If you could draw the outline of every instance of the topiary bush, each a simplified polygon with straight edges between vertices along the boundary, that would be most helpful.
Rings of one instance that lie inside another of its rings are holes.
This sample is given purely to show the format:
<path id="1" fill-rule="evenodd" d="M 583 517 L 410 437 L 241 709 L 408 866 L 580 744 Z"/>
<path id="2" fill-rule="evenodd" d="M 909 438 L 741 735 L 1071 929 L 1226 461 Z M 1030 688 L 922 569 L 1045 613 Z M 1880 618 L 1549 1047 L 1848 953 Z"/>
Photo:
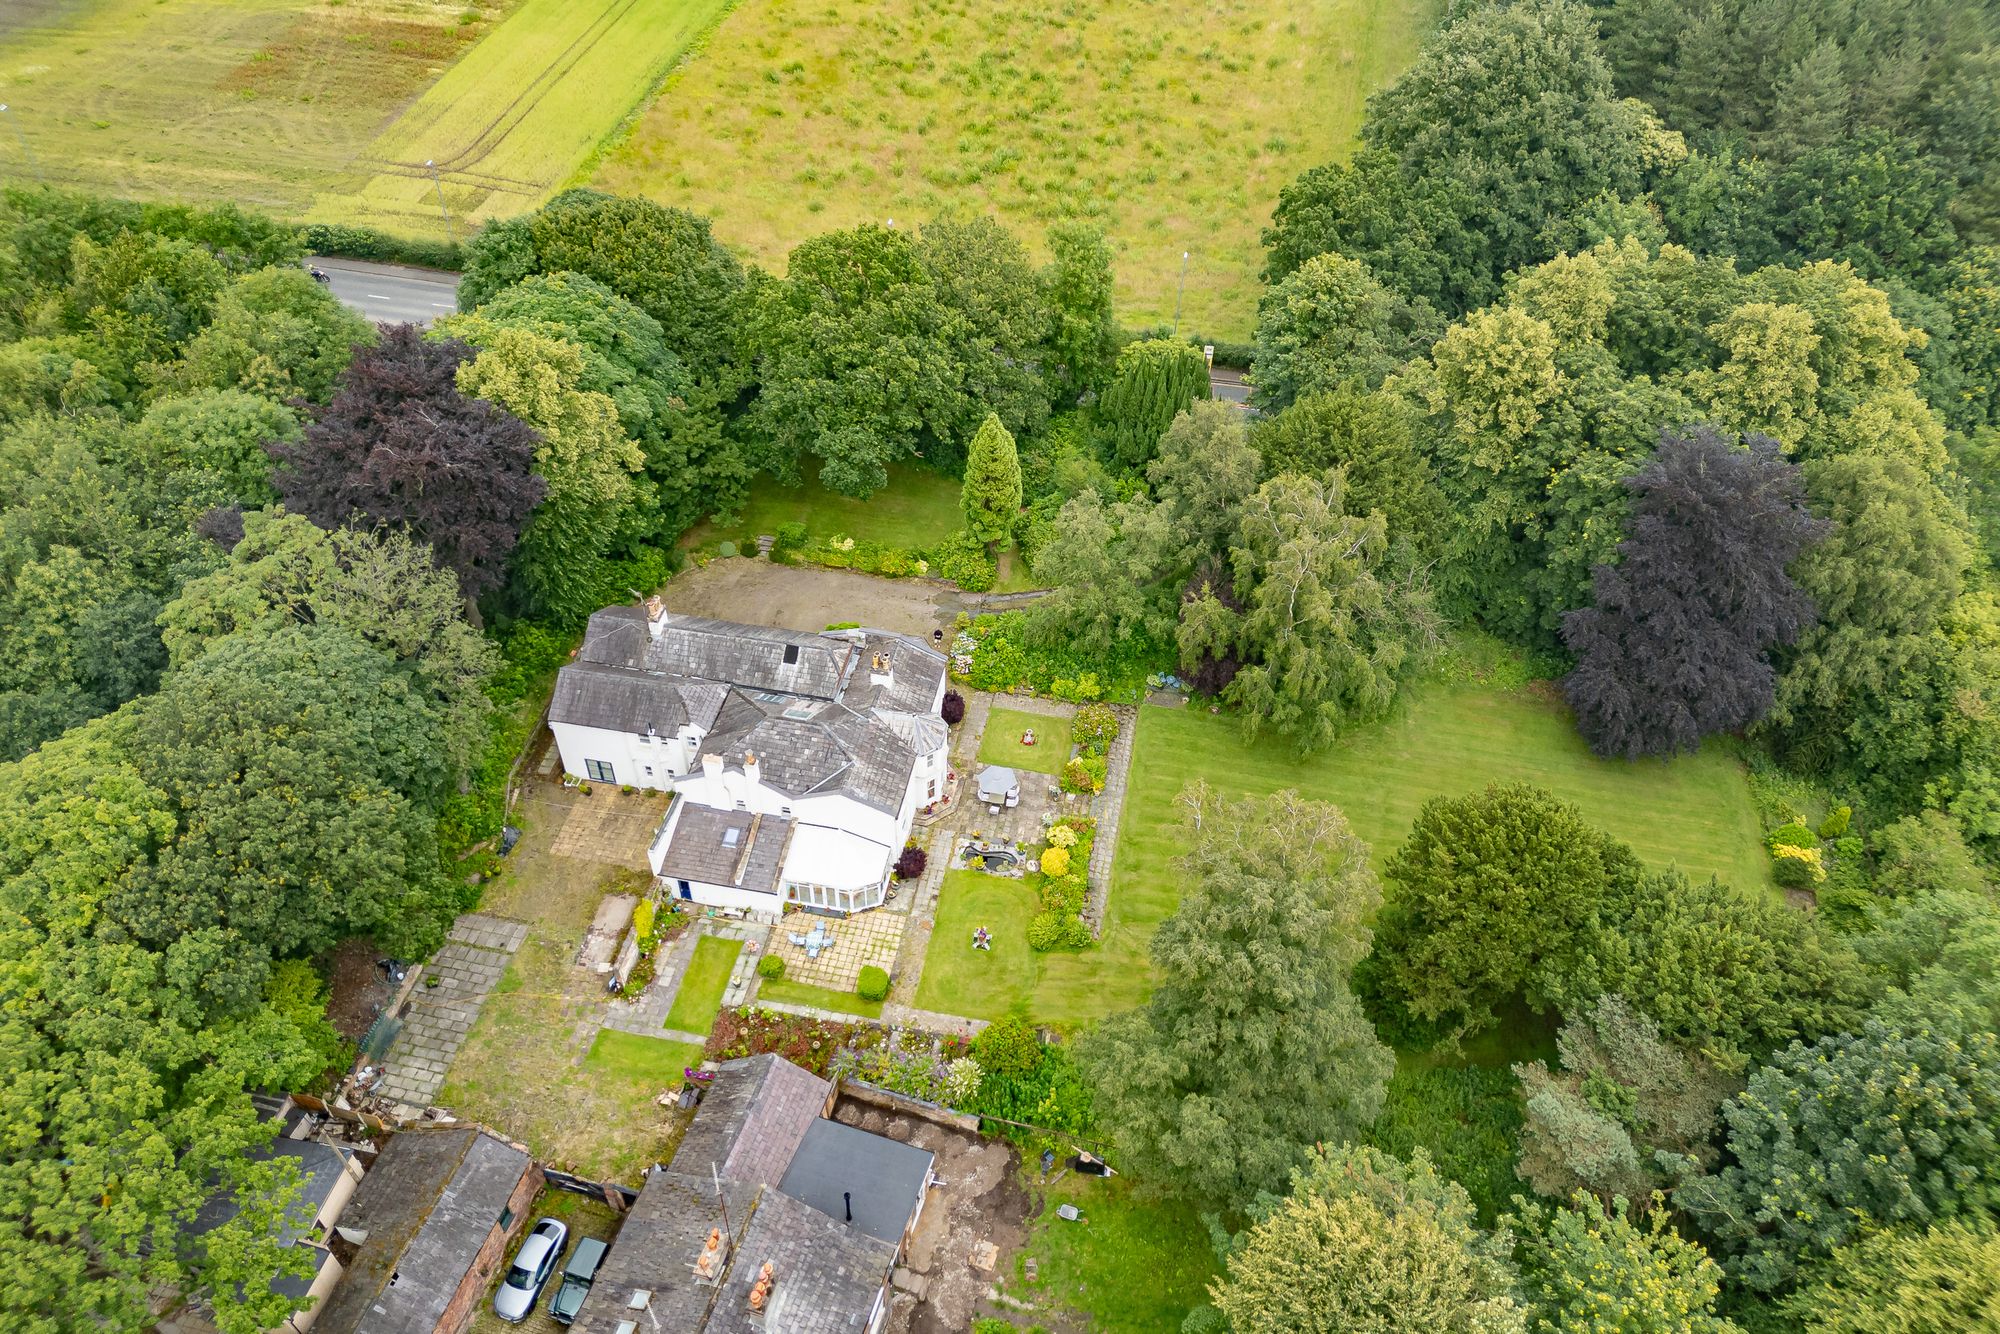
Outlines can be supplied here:
<path id="1" fill-rule="evenodd" d="M 861 968 L 856 987 L 856 994 L 860 999 L 870 1002 L 879 1002 L 885 1000 L 890 991 L 890 977 L 886 970 L 874 965 L 868 965 Z"/>
<path id="2" fill-rule="evenodd" d="M 758 962 L 757 971 L 760 977 L 773 980 L 781 979 L 786 971 L 786 961 L 782 956 L 775 954 L 767 954 Z"/>
<path id="3" fill-rule="evenodd" d="M 1804 849 L 1814 849 L 1818 847 L 1819 839 L 1813 830 L 1801 821 L 1795 820 L 1774 829 L 1767 837 L 1767 846 L 1775 853 L 1781 846 Z"/>
<path id="4" fill-rule="evenodd" d="M 927 855 L 924 849 L 912 846 L 906 847 L 900 855 L 895 865 L 895 873 L 898 879 L 904 881 L 914 880 L 922 876 L 927 864 Z"/>
<path id="5" fill-rule="evenodd" d="M 1072 735 L 1085 755 L 1106 755 L 1119 734 L 1119 721 L 1111 706 L 1101 703 L 1091 703 L 1078 710 L 1072 725 Z"/>
<path id="6" fill-rule="evenodd" d="M 739 554 L 738 547 L 734 541 L 725 540 L 718 544 L 718 555 L 727 558 L 734 557 Z"/>
<path id="7" fill-rule="evenodd" d="M 957 690 L 948 690 L 943 697 L 940 709 L 940 717 L 949 725 L 955 725 L 963 720 L 965 712 L 965 701 Z"/>
<path id="8" fill-rule="evenodd" d="M 1040 855 L 1040 868 L 1045 876 L 1060 877 L 1068 873 L 1070 866 L 1070 853 L 1065 847 L 1051 846 Z"/>

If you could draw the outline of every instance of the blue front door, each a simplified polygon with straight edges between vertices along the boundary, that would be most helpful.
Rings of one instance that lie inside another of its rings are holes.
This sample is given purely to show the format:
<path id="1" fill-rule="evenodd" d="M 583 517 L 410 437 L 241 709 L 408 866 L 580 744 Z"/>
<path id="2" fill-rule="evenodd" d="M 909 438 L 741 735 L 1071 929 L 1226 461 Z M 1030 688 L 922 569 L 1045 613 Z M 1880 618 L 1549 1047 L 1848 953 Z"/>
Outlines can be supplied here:
<path id="1" fill-rule="evenodd" d="M 684 900 L 691 900 L 692 896 L 690 883 L 685 880 L 679 880 L 678 885 L 680 898 Z"/>

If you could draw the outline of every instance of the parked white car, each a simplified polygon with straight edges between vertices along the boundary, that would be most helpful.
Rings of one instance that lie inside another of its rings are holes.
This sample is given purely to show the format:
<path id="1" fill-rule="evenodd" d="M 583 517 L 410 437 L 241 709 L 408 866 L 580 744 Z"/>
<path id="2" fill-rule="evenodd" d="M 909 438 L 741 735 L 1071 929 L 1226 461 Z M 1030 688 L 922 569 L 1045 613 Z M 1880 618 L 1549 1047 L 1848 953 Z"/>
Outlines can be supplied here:
<path id="1" fill-rule="evenodd" d="M 567 1226 L 557 1219 L 545 1217 L 536 1222 L 516 1254 L 513 1264 L 495 1295 L 494 1311 L 501 1319 L 514 1323 L 522 1322 L 532 1311 L 544 1287 L 556 1270 L 567 1243 Z"/>

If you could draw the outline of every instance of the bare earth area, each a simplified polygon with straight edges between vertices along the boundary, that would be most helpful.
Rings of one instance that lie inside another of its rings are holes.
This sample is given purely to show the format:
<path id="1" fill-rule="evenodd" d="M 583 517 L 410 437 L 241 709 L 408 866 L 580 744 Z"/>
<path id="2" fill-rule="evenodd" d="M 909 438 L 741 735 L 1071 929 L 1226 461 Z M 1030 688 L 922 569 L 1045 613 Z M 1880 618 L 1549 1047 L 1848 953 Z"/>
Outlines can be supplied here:
<path id="1" fill-rule="evenodd" d="M 739 557 L 719 559 L 677 575 L 662 592 L 670 611 L 805 631 L 818 631 L 837 623 L 858 623 L 871 628 L 921 635 L 948 624 L 963 607 L 963 595 L 951 585 L 932 580 L 890 579 L 850 571 L 786 565 Z"/>

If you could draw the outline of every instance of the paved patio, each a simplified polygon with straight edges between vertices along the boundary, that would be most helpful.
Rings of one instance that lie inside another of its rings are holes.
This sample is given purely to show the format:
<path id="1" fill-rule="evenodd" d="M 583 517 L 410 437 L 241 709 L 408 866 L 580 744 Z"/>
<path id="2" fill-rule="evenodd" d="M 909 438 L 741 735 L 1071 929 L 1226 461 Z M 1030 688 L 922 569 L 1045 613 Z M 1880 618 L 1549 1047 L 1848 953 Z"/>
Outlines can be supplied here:
<path id="1" fill-rule="evenodd" d="M 873 910 L 842 919 L 803 913 L 788 914 L 772 932 L 768 949 L 786 960 L 786 979 L 831 990 L 853 992 L 863 967 L 871 964 L 892 972 L 909 918 L 906 913 Z M 791 936 L 807 937 L 819 926 L 832 935 L 834 943 L 819 950 L 816 959 L 808 958 L 806 950 L 792 940 Z"/>
<path id="2" fill-rule="evenodd" d="M 422 1109 L 433 1101 L 488 994 L 497 983 L 528 933 L 529 924 L 477 913 L 458 917 L 443 946 L 421 970 L 423 977 L 412 992 L 404 1025 L 385 1057 L 382 1076 L 373 1091 L 384 1098 Z M 435 988 L 424 983 L 432 976 L 439 980 Z"/>
<path id="3" fill-rule="evenodd" d="M 550 848 L 557 855 L 649 872 L 646 854 L 652 837 L 666 812 L 669 799 L 662 795 L 625 794 L 600 789 L 574 803 Z"/>

